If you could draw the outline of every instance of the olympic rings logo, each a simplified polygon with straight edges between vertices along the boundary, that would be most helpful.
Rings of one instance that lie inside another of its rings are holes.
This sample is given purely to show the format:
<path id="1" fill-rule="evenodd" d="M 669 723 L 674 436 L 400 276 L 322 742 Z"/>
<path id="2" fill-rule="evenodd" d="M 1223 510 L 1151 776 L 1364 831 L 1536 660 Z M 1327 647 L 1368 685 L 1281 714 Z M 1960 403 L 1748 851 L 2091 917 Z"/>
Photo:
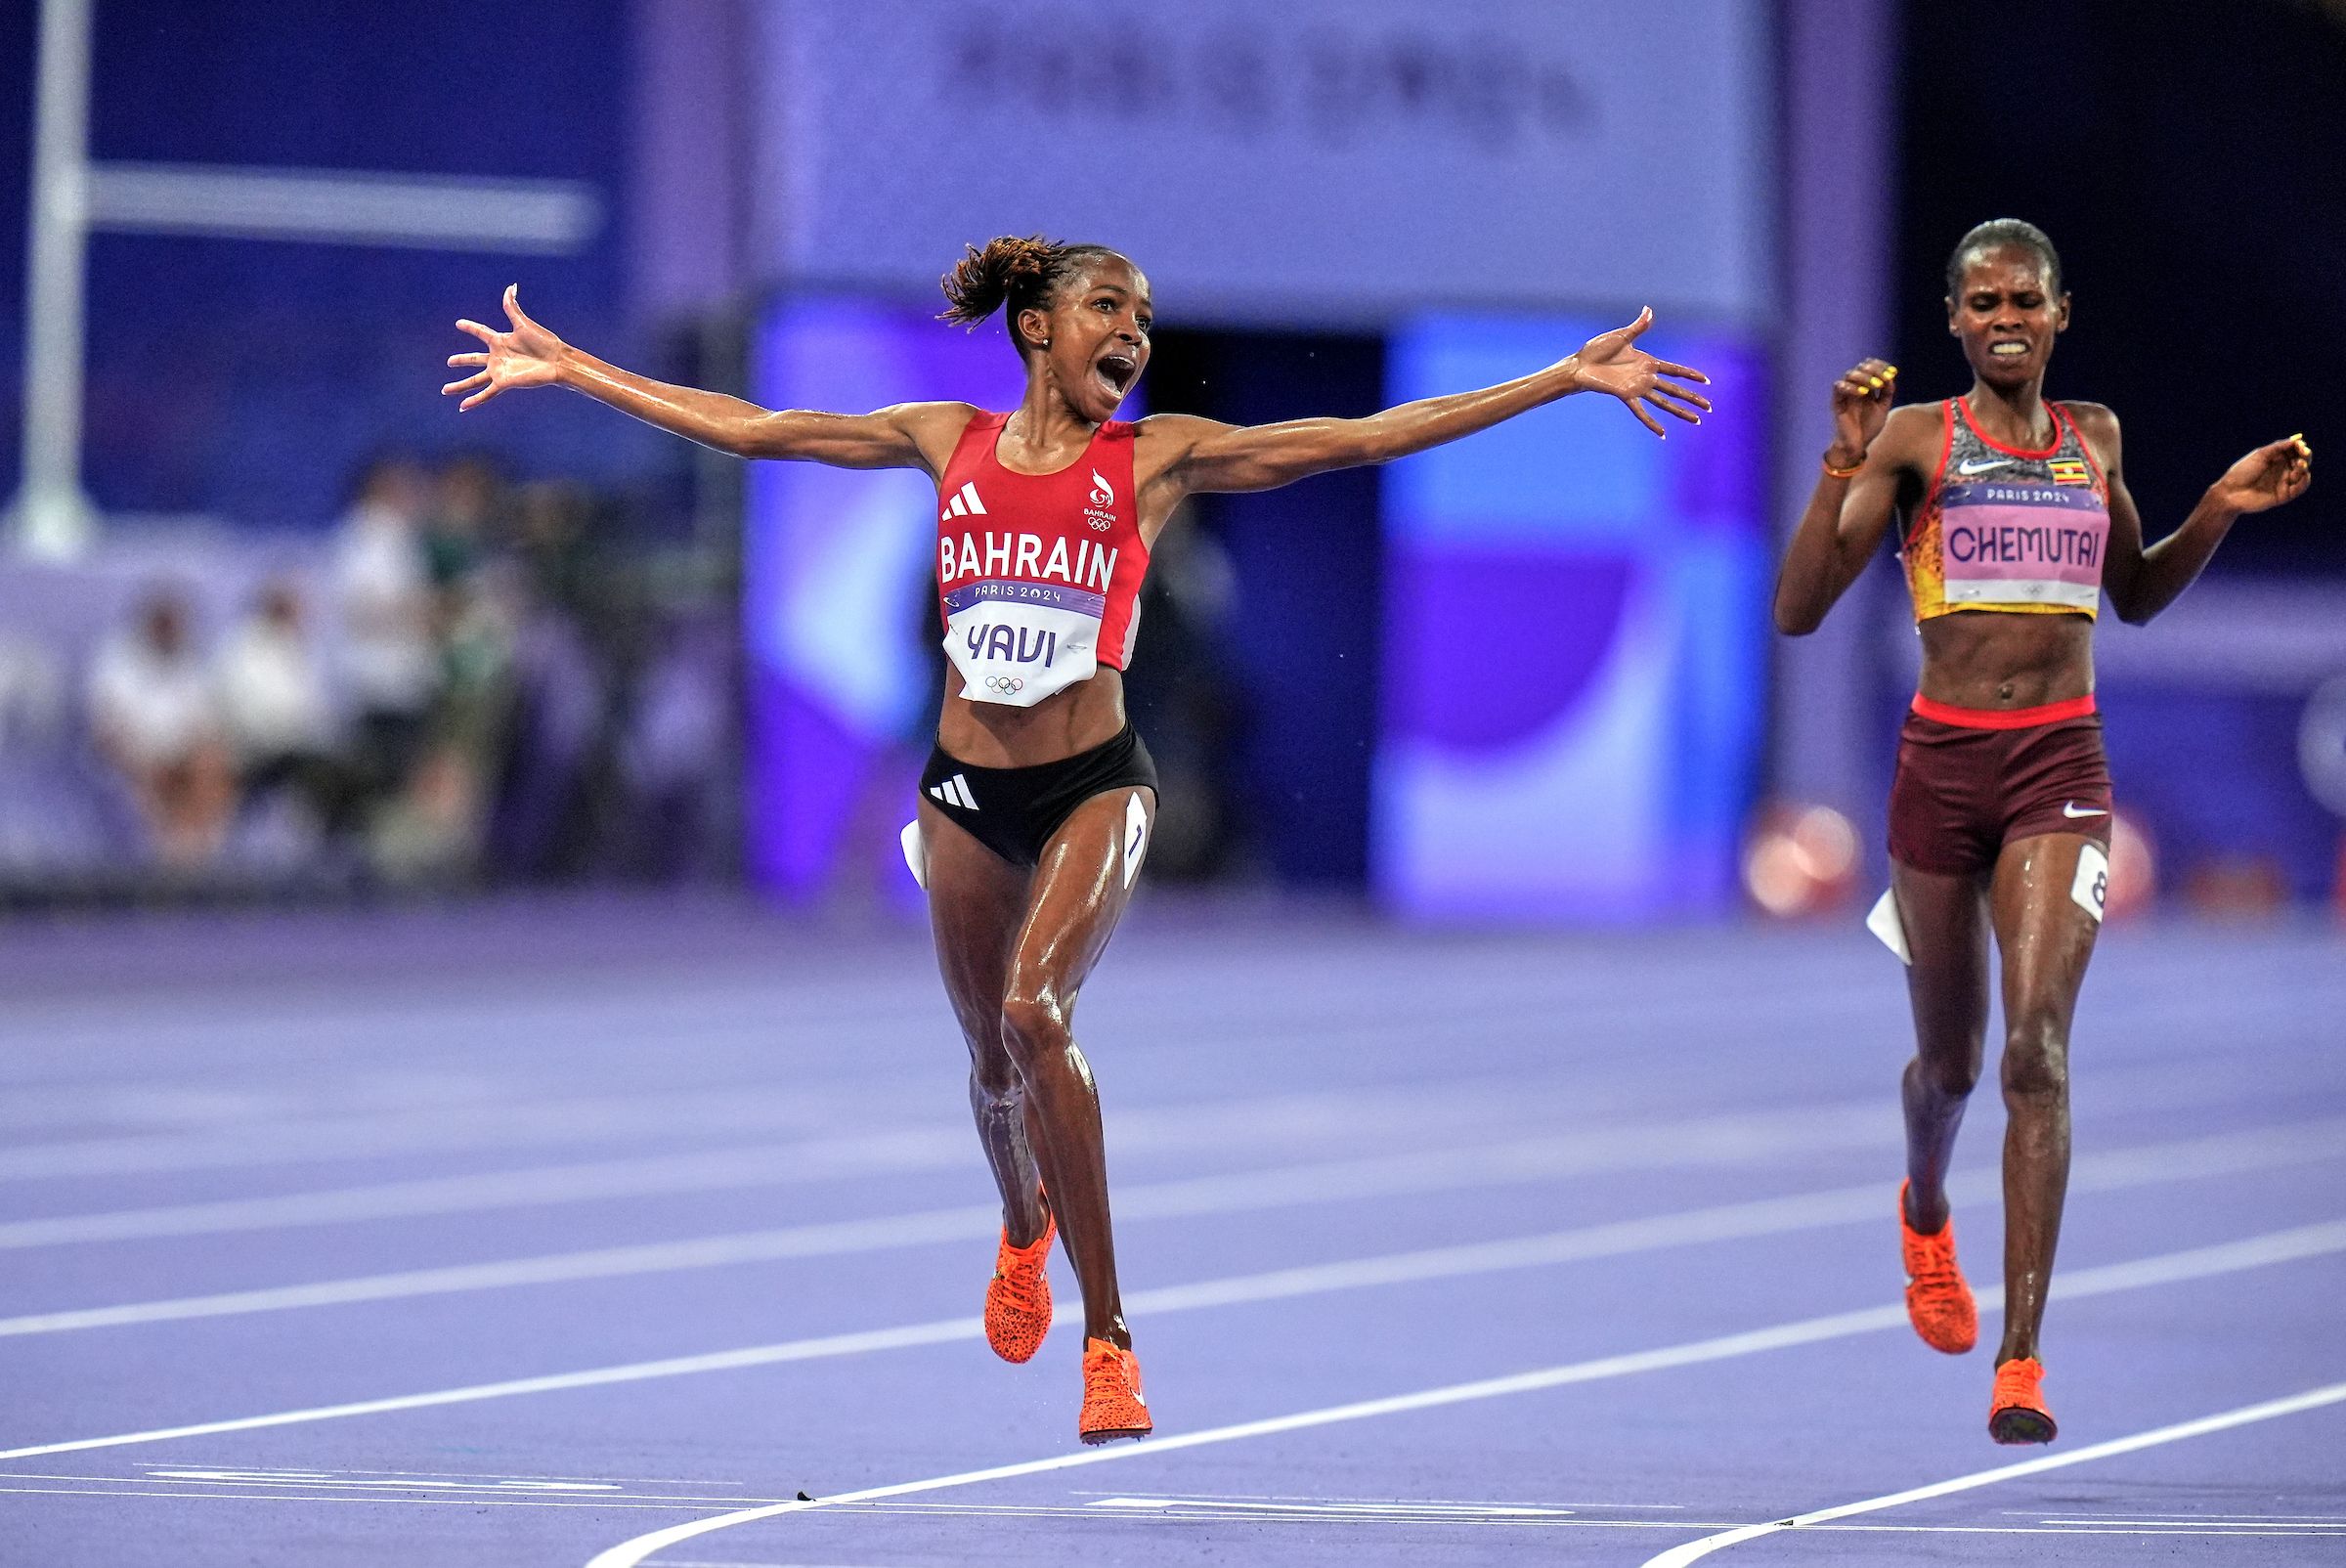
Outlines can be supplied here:
<path id="1" fill-rule="evenodd" d="M 1019 677 L 1000 675 L 993 675 L 985 677 L 983 684 L 986 690 L 1005 695 L 1021 692 L 1025 683 Z"/>

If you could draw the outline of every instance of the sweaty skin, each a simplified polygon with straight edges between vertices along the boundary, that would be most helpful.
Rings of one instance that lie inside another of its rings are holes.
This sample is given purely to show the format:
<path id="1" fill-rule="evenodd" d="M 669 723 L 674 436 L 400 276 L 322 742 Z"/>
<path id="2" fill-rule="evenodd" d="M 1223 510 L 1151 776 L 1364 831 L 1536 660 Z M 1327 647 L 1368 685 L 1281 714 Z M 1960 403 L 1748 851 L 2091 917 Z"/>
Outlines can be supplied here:
<path id="1" fill-rule="evenodd" d="M 1127 803 L 1137 795 L 1152 830 L 1154 792 L 1117 790 L 1086 801 L 1053 836 L 1032 872 L 1002 860 L 924 799 L 920 804 L 932 923 L 942 977 L 972 1056 L 971 1102 L 1014 1244 L 1031 1244 L 1053 1212 L 1082 1287 L 1087 1335 L 1131 1347 L 1118 1297 L 1097 1088 L 1071 1027 L 1078 994 L 1131 898 L 1120 861 Z M 1711 403 L 1685 383 L 1709 378 L 1634 348 L 1651 311 L 1551 367 L 1497 386 L 1407 404 L 1362 419 L 1315 418 L 1246 428 L 1190 415 L 1159 414 L 1138 421 L 1134 457 L 1140 534 L 1151 546 L 1188 494 L 1267 490 L 1330 469 L 1388 461 L 1486 428 L 1515 414 L 1586 389 L 1616 396 L 1659 437 L 1657 411 L 1695 424 Z M 976 410 L 966 403 L 906 403 L 860 415 L 762 409 L 738 399 L 640 377 L 576 349 L 526 316 L 510 287 L 503 300 L 510 330 L 457 323 L 485 346 L 447 362 L 472 373 L 443 388 L 468 410 L 510 388 L 564 385 L 667 430 L 742 457 L 810 460 L 847 468 L 916 467 L 938 479 Z M 1148 366 L 1152 310 L 1147 278 L 1121 255 L 1097 253 L 1060 283 L 1045 307 L 1021 310 L 1009 326 L 1026 370 L 1025 393 L 996 441 L 995 457 L 1016 473 L 1048 474 L 1075 463 Z M 1121 672 L 1106 668 L 1028 709 L 968 701 L 949 682 L 936 736 L 948 755 L 978 767 L 1023 767 L 1059 761 L 1111 740 L 1125 725 Z"/>
<path id="2" fill-rule="evenodd" d="M 2010 1118 L 2004 1154 L 2006 1315 L 1997 1363 L 2036 1355 L 2069 1164 L 2068 1040 L 2076 999 L 2100 926 L 2069 895 L 2085 836 L 2052 832 L 2006 843 L 1990 875 L 1977 879 L 1892 864 L 1893 889 L 1913 958 L 1907 975 L 1918 1046 L 1901 1082 L 1908 1142 L 1908 1223 L 1928 1234 L 1946 1224 L 1945 1174 L 1966 1103 L 1982 1067 L 1991 926 L 2000 951 L 2006 1030 L 2000 1077 Z M 1795 636 L 1812 631 L 1878 551 L 1894 515 L 1908 533 L 1940 456 L 1942 415 L 1936 403 L 1892 408 L 1896 369 L 1869 358 L 1842 376 L 1833 389 L 1835 440 L 1823 462 L 1853 477 L 1820 476 L 1786 551 L 1773 603 L 1778 630 Z M 2310 451 L 2297 436 L 2257 448 L 2231 466 L 2175 532 L 2146 549 L 2139 513 L 2125 484 L 2118 417 L 2102 405 L 2065 404 L 2107 482 L 2110 524 L 2103 586 L 2119 618 L 2140 625 L 2172 602 L 2197 576 L 2237 517 L 2291 501 L 2310 483 Z M 2053 294 L 2037 249 L 2016 243 L 1971 251 L 1947 320 L 1976 376 L 1965 402 L 1981 432 L 2002 445 L 2034 452 L 2054 445 L 2056 425 L 2041 389 L 2056 338 L 2070 323 L 2070 297 Z M 2094 690 L 2090 617 L 1969 610 L 1921 622 L 1922 696 L 1973 710 L 2020 709 L 2085 696 Z"/>

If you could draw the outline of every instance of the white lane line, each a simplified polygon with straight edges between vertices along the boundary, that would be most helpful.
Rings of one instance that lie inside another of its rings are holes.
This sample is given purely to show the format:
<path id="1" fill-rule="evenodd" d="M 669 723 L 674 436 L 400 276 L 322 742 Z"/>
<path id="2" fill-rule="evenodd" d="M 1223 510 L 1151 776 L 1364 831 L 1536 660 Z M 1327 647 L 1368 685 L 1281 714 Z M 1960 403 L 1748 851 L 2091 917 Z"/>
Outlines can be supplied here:
<path id="1" fill-rule="evenodd" d="M 976 1152 L 966 1123 L 804 1142 L 487 1173 L 253 1198 L 0 1222 L 0 1248 L 280 1228 L 786 1183 L 839 1176 L 973 1167 Z M 1581 1151 L 1631 1153 L 1648 1163 L 1658 1156 L 1636 1143 L 1695 1145 L 1674 1156 L 1708 1162 L 1749 1154 L 1771 1154 L 1803 1147 L 1846 1148 L 1896 1142 L 1896 1125 L 1870 1103 L 1855 1102 L 1791 1110 L 1697 1116 L 1629 1128 L 1598 1128 L 1476 1146 L 1494 1169 L 1514 1161 L 1537 1175 L 1593 1169 Z M 1417 1131 L 1427 1130 L 1423 1109 L 1341 1095 L 1335 1108 L 1280 1096 L 1140 1111 L 1108 1118 L 1110 1144 L 1122 1154 L 1177 1150 L 1188 1155 L 1217 1144 L 1251 1148 L 1269 1139 L 1292 1143 L 1319 1130 L 1371 1140 L 1415 1116 Z M 1441 1162 L 1447 1153 L 1438 1149 L 1417 1156 L 1384 1156 L 1387 1162 L 1413 1157 Z M 1497 1105 L 1477 1104 L 1467 1118 L 1499 1113 Z"/>
<path id="2" fill-rule="evenodd" d="M 796 1185 L 845 1176 L 961 1169 L 970 1163 L 970 1134 L 959 1124 L 807 1141 L 573 1163 L 245 1198 L 0 1221 L 0 1249 L 249 1232 L 597 1201 L 610 1198 Z M 1703 1154 L 1772 1154 L 1805 1136 L 1821 1149 L 1894 1142 L 1895 1125 L 1868 1105 L 1694 1119 L 1647 1127 L 1641 1134 L 1657 1143 L 1698 1144 Z M 2346 1147 L 2346 1115 L 2275 1128 L 2257 1128 L 2192 1141 L 2201 1159 L 2221 1159 L 2231 1150 L 2247 1170 L 2288 1155 L 2271 1141 L 2288 1139 L 2291 1149 L 2331 1139 Z M 1532 1175 L 1603 1167 L 1558 1164 L 1590 1140 L 1632 1141 L 1638 1133 L 1615 1131 L 1514 1141 L 1484 1153 L 1496 1168 L 1519 1158 Z M 1193 1128 L 1174 1125 L 1160 1111 L 1110 1121 L 1120 1154 L 1177 1146 L 1192 1153 L 1200 1145 Z M 2145 1159 L 2165 1159 L 2175 1146 L 2158 1145 L 2142 1152 Z"/>
<path id="3" fill-rule="evenodd" d="M 1732 1117 L 1488 1148 L 1332 1162 L 1134 1186 L 1115 1198 L 1122 1219 L 1174 1218 L 1524 1181 L 1660 1162 L 1717 1162 L 1828 1146 L 1828 1126 L 1866 1142 L 1893 1123 L 1838 1114 L 1831 1117 Z M 289 1310 L 781 1260 L 984 1238 L 998 1221 L 992 1205 L 973 1206 L 569 1253 L 266 1288 L 0 1319 L 0 1338 Z M 1874 1219 L 1883 1201 L 1876 1186 L 1857 1186 L 1504 1240 L 1431 1248 L 1156 1288 L 1131 1295 L 1132 1309 L 1169 1312 L 1578 1260 Z M 2068 1186 L 2085 1194 L 2346 1156 L 2346 1145 L 2328 1119 L 2088 1154 L 2072 1168 Z M 2000 1187 L 1994 1171 L 1960 1171 L 1946 1186 L 1959 1205 L 1991 1197 Z"/>
<path id="4" fill-rule="evenodd" d="M 590 1161 L 236 1199 L 167 1205 L 0 1222 L 0 1249 L 286 1229 L 757 1187 L 782 1186 L 860 1175 L 966 1168 L 972 1159 L 969 1128 L 940 1126 L 792 1144 L 766 1144 L 679 1154 Z"/>
<path id="5" fill-rule="evenodd" d="M 196 1129 L 115 1135 L 0 1148 L 0 1181 L 207 1169 L 235 1169 L 622 1138 L 688 1137 L 713 1132 L 809 1131 L 868 1117 L 915 1076 L 908 1071 L 882 1080 L 854 1079 L 778 1091 L 759 1081 L 690 1089 L 636 1089 L 549 1101 L 537 1082 L 508 1085 L 511 1097 L 404 1104 L 290 1119 L 238 1119 Z M 1282 1121 L 1291 1116 L 1356 1135 L 1370 1118 L 1402 1131 L 1432 1117 L 1520 1114 L 1528 1099 L 1546 1092 L 1584 1111 L 1589 1108 L 1586 1075 L 1552 1074 L 1536 1078 L 1489 1076 L 1430 1091 L 1421 1085 L 1302 1091 L 1251 1100 L 1109 1113 L 1109 1135 L 1120 1142 L 1151 1134 L 1165 1115 L 1216 1134 L 1216 1116 L 1227 1109 L 1261 1107 Z M 2208 1104 L 2209 1086 L 2179 1071 L 2142 1071 L 2104 1085 L 2098 1104 L 2107 1115 Z M 1238 1033 L 1291 1046 L 1303 1034 L 1354 1041 L 1378 1035 L 1359 1023 L 1299 1021 Z M 410 1061 L 414 1022 L 404 1017 L 381 1050 Z M 1650 1006 L 1623 1013 L 1618 1023 L 1650 1023 Z M 1573 1016 L 1593 1027 L 1608 1022 L 1582 1009 Z M 1813 997 L 1803 1001 L 1805 1026 L 1815 1026 Z M 1504 1019 L 1530 1010 L 1528 1004 L 1494 1015 Z M 510 1046 L 510 1035 L 492 1029 L 489 1037 Z M 337 1050 L 354 1050 L 353 1040 L 337 1035 Z M 240 1052 L 252 1042 L 234 1031 Z M 267 1092 L 283 1098 L 273 1079 Z"/>
<path id="6" fill-rule="evenodd" d="M 744 1509 L 653 1532 L 613 1546 L 591 1558 L 586 1568 L 634 1568 L 658 1550 L 724 1528 L 822 1507 L 864 1503 L 1018 1477 L 1707 1363 L 1906 1326 L 1903 1303 L 1835 1314 L 1665 1347 L 1156 1438 L 1140 1445 L 1102 1448 L 814 1499 Z M 2078 1271 L 2055 1283 L 2056 1297 L 2090 1296 L 2346 1251 L 2346 1219 L 2229 1242 Z M 1985 1285 L 1979 1293 L 1992 1297 L 2001 1287 Z"/>
<path id="7" fill-rule="evenodd" d="M 1686 1544 L 1649 1558 L 1641 1568 L 1681 1568 L 1725 1547 L 1764 1536 L 1885 1509 L 2280 1417 L 2346 1401 L 2346 1382 L 2337 1382 L 2282 1398 L 2270 1400 L 2058 1454 L 2049 1455 L 1867 1500 L 1817 1510 L 1766 1524 L 1740 1527 Z"/>
<path id="8" fill-rule="evenodd" d="M 617 1138 L 644 1141 L 716 1132 L 804 1132 L 868 1119 L 891 1099 L 888 1084 L 872 1092 L 736 1084 L 704 1089 L 619 1093 L 549 1100 L 523 1085 L 510 1100 L 481 1097 L 287 1120 L 249 1122 L 200 1131 L 121 1135 L 0 1148 L 0 1179 L 33 1179 L 253 1167 L 309 1161 L 339 1162 L 415 1154 L 536 1146 Z M 1561 1091 L 1561 1076 L 1541 1084 L 1486 1076 L 1429 1092 L 1421 1086 L 1321 1089 L 1115 1111 L 1108 1115 L 1108 1135 L 1121 1147 L 1182 1148 L 1199 1138 L 1222 1140 L 1319 1132 L 1356 1137 L 1444 1123 L 1467 1126 L 1521 1112 L 1526 1099 L 1543 1087 Z"/>
<path id="9" fill-rule="evenodd" d="M 43 1456 L 292 1425 L 573 1390 L 896 1350 L 977 1338 L 984 1324 L 975 1317 L 950 1317 L 892 1328 L 872 1328 L 727 1350 L 468 1385 L 169 1427 L 0 1451 L 0 1460 L 26 1460 Z M 1485 1272 L 1682 1244 L 1682 1240 L 1722 1240 L 1722 1209 L 1695 1209 L 1631 1223 L 1613 1223 L 1504 1241 L 1433 1248 L 1165 1286 L 1127 1295 L 1132 1312 L 1174 1312 Z M 1797 1227 L 1802 1201 L 1811 1201 L 1813 1223 L 1841 1223 L 1854 1217 L 1862 1198 L 1869 1214 L 1882 1207 L 1882 1190 L 1872 1185 L 1749 1204 L 1725 1204 L 1724 1213 L 1742 1212 L 1751 1227 L 1740 1235 L 1768 1235 Z M 2054 1293 L 2077 1293 L 2075 1280 L 2057 1280 Z M 1881 1323 L 1902 1322 L 1902 1307 L 1888 1307 Z M 1074 1303 L 1062 1303 L 1070 1320 L 1079 1311 Z"/>
<path id="10" fill-rule="evenodd" d="M 351 1504 L 379 1508 L 388 1505 L 457 1507 L 522 1507 L 571 1509 L 607 1509 L 629 1511 L 683 1511 L 705 1505 L 691 1503 L 634 1503 L 604 1500 L 568 1500 L 481 1497 L 355 1497 L 323 1495 L 291 1496 L 281 1493 L 246 1494 L 162 1490 L 138 1490 L 109 1487 L 30 1487 L 7 1485 L 0 1476 L 0 1495 L 58 1495 L 113 1498 L 153 1498 L 183 1501 L 247 1501 L 297 1503 L 305 1505 Z"/>
<path id="11" fill-rule="evenodd" d="M 1155 1314 L 1287 1298 L 1320 1292 L 1469 1275 L 1721 1239 L 1775 1234 L 1800 1227 L 1804 1203 L 1811 1223 L 1837 1223 L 1856 1217 L 1861 1198 L 1870 1218 L 1881 1208 L 1881 1187 L 1876 1185 L 1583 1228 L 1505 1241 L 1413 1251 L 1132 1292 L 1128 1309 Z M 966 1317 L 893 1328 L 804 1338 L 721 1352 L 669 1358 L 0 1451 L 6 1460 L 447 1406 L 940 1344 L 978 1336 L 982 1321 Z M 2199 1269 L 2211 1255 L 2227 1268 L 2236 1248 L 2220 1247 L 2174 1254 L 2143 1264 L 2114 1265 L 2055 1281 L 2056 1296 L 2094 1292 L 2080 1280 L 2157 1265 Z M 2333 1231 L 2346 1240 L 2346 1221 L 2266 1238 L 2271 1245 L 2292 1237 L 2315 1252 L 2333 1249 L 2324 1241 Z M 1902 1306 L 1877 1310 L 1869 1328 L 1904 1322 Z M 1981 1287 L 1983 1313 L 1998 1311 L 1993 1285 Z M 1747 1229 L 1722 1227 L 1724 1216 L 1741 1213 Z M 1060 1310 L 1074 1322 L 1080 1308 L 1063 1301 Z"/>
<path id="12" fill-rule="evenodd" d="M 1115 1195 L 1119 1217 L 1128 1220 L 1185 1217 L 1542 1180 L 1601 1171 L 1734 1164 L 1771 1155 L 1895 1143 L 1896 1123 L 1869 1106 L 1828 1111 L 1710 1117 L 1456 1149 L 1313 1163 L 1130 1186 Z M 990 1238 L 1000 1223 L 999 1204 L 984 1203 L 865 1219 L 847 1220 L 233 1291 L 0 1318 L 0 1338 L 331 1306 L 775 1261 Z"/>
<path id="13" fill-rule="evenodd" d="M 530 1103 L 481 1101 L 229 1127 L 194 1133 L 138 1134 L 27 1144 L 0 1152 L 0 1180 L 49 1179 L 248 1168 L 315 1161 L 339 1163 L 396 1155 L 532 1147 L 617 1137 L 640 1140 L 726 1132 L 804 1132 L 836 1124 L 843 1109 L 835 1096 L 802 1096 L 776 1089 L 740 1085 L 702 1090 L 605 1095 Z"/>
<path id="14" fill-rule="evenodd" d="M 1538 1181 L 1606 1170 L 1731 1164 L 1778 1154 L 1896 1142 L 1896 1124 L 1872 1109 L 1721 1117 L 1375 1158 L 1331 1161 L 1128 1187 L 1115 1198 L 1120 1217 L 1128 1221 L 1246 1212 L 1290 1205 Z M 314 1283 L 0 1318 L 0 1338 L 335 1306 L 777 1261 L 984 1239 L 999 1222 L 995 1206 L 979 1204 L 905 1214 L 341 1279 Z M 2100 1153 L 2076 1161 L 2070 1186 L 2090 1192 L 2346 1157 L 2346 1117 Z M 1816 1208 L 1827 1194 L 1796 1198 L 1795 1226 L 1862 1219 L 1880 1202 L 1871 1187 L 1836 1193 L 1840 1207 Z M 1722 1235 L 1749 1235 L 1752 1214 L 1771 1212 L 1762 1204 L 1695 1211 L 1694 1224 L 1726 1223 Z M 1949 1190 L 1958 1202 L 1988 1197 L 1996 1188 L 1989 1173 L 1958 1174 Z M 1656 1221 L 1623 1222 L 1637 1236 Z M 1714 1240 L 1712 1233 L 1686 1233 L 1685 1241 Z"/>

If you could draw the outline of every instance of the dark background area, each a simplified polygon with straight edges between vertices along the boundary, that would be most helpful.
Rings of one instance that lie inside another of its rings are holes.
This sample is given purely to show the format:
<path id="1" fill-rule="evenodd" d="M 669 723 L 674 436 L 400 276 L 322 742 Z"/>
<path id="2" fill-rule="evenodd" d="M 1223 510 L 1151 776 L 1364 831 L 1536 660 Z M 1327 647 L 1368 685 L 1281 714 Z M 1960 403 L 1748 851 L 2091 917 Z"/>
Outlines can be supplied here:
<path id="1" fill-rule="evenodd" d="M 1377 470 L 1356 469 L 1320 476 L 1270 494 L 1199 496 L 1195 520 L 1228 558 L 1234 591 L 1216 639 L 1245 705 L 1232 716 L 1232 785 L 1243 795 L 1236 814 L 1251 825 L 1249 852 L 1288 886 L 1357 888 L 1367 882 L 1371 767 L 1376 732 L 1383 602 L 1381 522 Z M 1248 424 L 1314 416 L 1360 416 L 1385 406 L 1385 356 L 1382 338 L 1195 330 L 1164 332 L 1154 342 L 1148 382 L 1151 409 Z M 1152 735 L 1153 683 L 1170 661 L 1139 658 L 1130 684 L 1136 720 Z"/>
<path id="2" fill-rule="evenodd" d="M 385 444 L 442 455 L 490 438 L 437 398 L 444 357 L 466 344 L 451 326 L 458 315 L 494 321 L 501 287 L 518 281 L 529 307 L 568 335 L 642 364 L 626 308 L 629 11 L 627 0 L 487 8 L 457 0 L 416 0 L 386 15 L 282 0 L 100 0 L 94 46 L 89 152 L 93 159 L 584 181 L 601 198 L 604 226 L 577 255 L 558 257 L 99 233 L 89 240 L 85 486 L 107 512 L 206 513 L 253 528 L 319 530 L 333 520 L 350 471 Z M 11 307 L 0 319 L 0 493 L 16 491 L 36 4 L 0 4 L 0 295 Z M 651 511 L 679 511 L 686 456 L 653 432 L 578 418 L 556 399 L 500 412 L 493 443 L 516 475 L 673 488 Z"/>
<path id="3" fill-rule="evenodd" d="M 1897 267 L 1900 389 L 1916 399 L 1955 395 L 1969 387 L 1968 372 L 1945 331 L 1943 266 L 1962 234 L 1990 217 L 2023 217 L 2048 231 L 2061 253 L 2074 313 L 2049 375 L 2048 395 L 2108 404 L 2124 421 L 2124 475 L 2153 539 L 2173 529 L 2229 463 L 2252 447 L 2301 430 L 2324 457 L 2346 450 L 2346 9 L 2297 0 L 2234 0 L 2212 5 L 1911 1 L 1904 8 L 1902 198 Z M 2335 474 L 2300 502 L 2238 527 L 2210 570 L 2214 573 L 2346 574 Z"/>

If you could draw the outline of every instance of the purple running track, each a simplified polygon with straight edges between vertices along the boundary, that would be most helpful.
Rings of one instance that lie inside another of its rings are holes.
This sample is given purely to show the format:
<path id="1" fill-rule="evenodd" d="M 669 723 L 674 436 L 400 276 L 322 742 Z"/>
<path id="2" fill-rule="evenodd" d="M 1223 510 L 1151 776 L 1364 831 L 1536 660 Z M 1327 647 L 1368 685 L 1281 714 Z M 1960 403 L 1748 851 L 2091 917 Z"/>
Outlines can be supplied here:
<path id="1" fill-rule="evenodd" d="M 959 1048 L 919 933 L 813 929 L 731 903 L 598 901 L 17 928 L 0 971 L 0 1562 L 33 1568 L 283 1563 L 500 1568 L 901 1568 L 915 1564 L 1993 1562 L 2275 1564 L 2346 1560 L 2346 941 L 2328 926 L 2113 928 L 2095 963 L 2073 1047 L 2077 1158 L 2045 1353 L 2062 1439 L 2048 1450 L 1998 1449 L 1984 1437 L 1995 1297 L 1976 1353 L 1936 1356 L 1903 1325 L 1891 1206 L 1901 1159 L 1894 1086 L 1908 1036 L 1896 965 L 1856 929 L 1597 935 L 1421 934 L 1322 912 L 1145 903 L 1084 999 L 1079 1031 L 1104 1087 L 1126 1294 L 1159 1437 L 1100 1451 L 1073 1442 L 1080 1321 L 1067 1315 L 1030 1366 L 995 1362 L 976 1325 L 997 1216 L 965 1114 Z M 1958 1236 L 1975 1283 L 1998 1278 L 1998 1103 L 1989 1076 L 1958 1150 Z M 2000 1466 L 2074 1454 L 2081 1461 L 2001 1477 Z"/>

